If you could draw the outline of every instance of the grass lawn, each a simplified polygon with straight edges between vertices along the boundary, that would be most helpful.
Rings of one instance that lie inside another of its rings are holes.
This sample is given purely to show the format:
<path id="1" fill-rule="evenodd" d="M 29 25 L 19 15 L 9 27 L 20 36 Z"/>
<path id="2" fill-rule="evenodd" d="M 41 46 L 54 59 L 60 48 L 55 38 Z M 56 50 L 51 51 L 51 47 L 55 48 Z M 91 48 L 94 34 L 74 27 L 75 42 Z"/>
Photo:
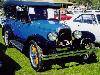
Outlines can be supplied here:
<path id="1" fill-rule="evenodd" d="M 49 70 L 42 72 L 36 72 L 32 69 L 29 59 L 23 54 L 15 48 L 7 48 L 5 53 L 17 63 L 20 65 L 20 69 L 19 69 L 15 71 L 15 75 L 100 75 L 100 50 L 96 51 L 98 52 L 96 53 L 98 62 L 94 63 L 81 65 L 82 64 L 76 65 L 79 63 L 74 62 L 66 63 L 66 66 L 68 66 L 68 69 L 67 67 L 63 69 L 61 69 L 61 67 L 57 65 L 53 65 L 51 70 Z M 0 38 L 1 36 L 0 41 L 3 45 L 4 43 L 4 42 L 2 38 L 1 34 L 0 32 Z M 1 28 L 0 31 L 1 32 Z"/>

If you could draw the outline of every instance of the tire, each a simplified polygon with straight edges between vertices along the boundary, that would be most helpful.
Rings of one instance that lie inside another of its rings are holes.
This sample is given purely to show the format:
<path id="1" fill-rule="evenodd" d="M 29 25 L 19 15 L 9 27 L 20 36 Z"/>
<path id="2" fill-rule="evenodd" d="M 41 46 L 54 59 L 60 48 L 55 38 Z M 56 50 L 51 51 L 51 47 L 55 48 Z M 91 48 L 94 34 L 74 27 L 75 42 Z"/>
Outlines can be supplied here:
<path id="1" fill-rule="evenodd" d="M 81 64 L 88 63 L 96 62 L 97 60 L 96 61 L 96 56 L 94 52 L 93 52 L 90 54 L 86 53 L 88 54 L 83 54 L 81 57 L 81 61 L 80 62 Z"/>
<path id="2" fill-rule="evenodd" d="M 89 54 L 87 53 L 88 54 L 84 54 L 78 57 L 78 62 L 79 64 L 83 64 L 87 63 L 89 58 Z"/>
<path id="3" fill-rule="evenodd" d="M 41 71 L 43 68 L 42 58 L 40 57 L 42 57 L 41 54 L 41 49 L 37 44 L 35 41 L 31 40 L 29 47 L 29 56 L 32 67 L 37 71 Z"/>
<path id="4" fill-rule="evenodd" d="M 83 63 L 87 63 L 89 59 L 90 55 L 88 54 L 83 54 L 82 57 L 82 61 Z"/>
<path id="5" fill-rule="evenodd" d="M 88 62 L 89 63 L 93 62 L 97 62 L 97 58 L 96 60 L 97 57 L 95 53 L 93 51 L 90 55 Z"/>

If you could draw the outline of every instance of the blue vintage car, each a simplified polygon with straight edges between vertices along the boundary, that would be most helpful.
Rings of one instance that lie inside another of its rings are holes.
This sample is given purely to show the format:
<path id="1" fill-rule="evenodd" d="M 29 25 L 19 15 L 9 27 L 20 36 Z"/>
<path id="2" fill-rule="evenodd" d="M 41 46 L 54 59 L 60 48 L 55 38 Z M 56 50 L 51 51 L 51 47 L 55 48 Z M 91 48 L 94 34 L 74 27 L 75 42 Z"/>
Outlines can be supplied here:
<path id="1" fill-rule="evenodd" d="M 74 55 L 80 54 L 81 52 L 80 50 L 80 53 L 78 53 L 74 50 L 66 50 L 69 49 L 73 49 L 77 48 L 79 49 L 82 44 L 82 42 L 84 39 L 82 37 L 82 32 L 78 31 L 75 31 L 72 33 L 70 28 L 67 26 L 63 25 L 59 23 L 59 20 L 55 19 L 54 18 L 54 14 L 58 11 L 59 13 L 59 8 L 60 6 L 53 3 L 43 2 L 38 2 L 14 1 L 6 1 L 4 4 L 4 8 L 6 19 L 4 22 L 4 25 L 2 29 L 2 35 L 4 39 L 5 43 L 5 45 L 9 47 L 10 46 L 12 45 L 16 47 L 22 52 L 29 56 L 31 63 L 34 69 L 35 69 L 38 71 L 43 68 L 43 64 L 44 60 L 54 59 L 59 58 L 67 57 L 73 55 L 72 53 L 74 52 Z M 93 43 L 93 40 L 90 45 L 90 42 L 84 44 L 84 48 L 91 48 Z M 83 53 L 87 51 L 83 50 L 82 49 L 82 53 Z M 88 57 L 87 53 L 86 53 L 85 58 Z M 85 41 L 87 40 L 86 38 Z M 87 44 L 89 45 L 86 45 Z"/>

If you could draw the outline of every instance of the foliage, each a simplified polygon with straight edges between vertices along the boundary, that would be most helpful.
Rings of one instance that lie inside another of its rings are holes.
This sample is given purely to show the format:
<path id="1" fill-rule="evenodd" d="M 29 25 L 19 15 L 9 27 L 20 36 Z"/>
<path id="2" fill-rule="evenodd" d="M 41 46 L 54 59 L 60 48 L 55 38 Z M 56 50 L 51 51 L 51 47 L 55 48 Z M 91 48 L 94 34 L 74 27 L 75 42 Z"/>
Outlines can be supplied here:
<path id="1" fill-rule="evenodd" d="M 100 0 L 75 0 L 77 4 L 82 4 L 90 6 L 92 6 L 92 8 L 96 9 L 100 9 Z"/>

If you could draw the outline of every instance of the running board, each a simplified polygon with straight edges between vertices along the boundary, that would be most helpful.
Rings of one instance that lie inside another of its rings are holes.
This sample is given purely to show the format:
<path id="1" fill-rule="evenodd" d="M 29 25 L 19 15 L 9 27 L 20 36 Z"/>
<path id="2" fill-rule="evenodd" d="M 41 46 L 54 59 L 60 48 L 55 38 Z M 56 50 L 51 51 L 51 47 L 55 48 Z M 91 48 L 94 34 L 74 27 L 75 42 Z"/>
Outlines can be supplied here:
<path id="1" fill-rule="evenodd" d="M 21 43 L 15 40 L 10 40 L 10 43 L 16 47 L 22 52 L 24 45 Z"/>

